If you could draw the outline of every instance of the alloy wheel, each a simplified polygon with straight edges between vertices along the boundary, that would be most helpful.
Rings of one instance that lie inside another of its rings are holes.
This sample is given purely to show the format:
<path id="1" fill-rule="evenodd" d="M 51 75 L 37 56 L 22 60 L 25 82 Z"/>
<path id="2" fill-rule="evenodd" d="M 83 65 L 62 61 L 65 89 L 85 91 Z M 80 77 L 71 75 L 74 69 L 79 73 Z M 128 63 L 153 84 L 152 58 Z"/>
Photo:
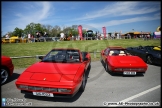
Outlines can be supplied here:
<path id="1" fill-rule="evenodd" d="M 1 84 L 4 84 L 7 80 L 9 75 L 8 74 L 7 70 L 5 69 L 1 69 Z"/>

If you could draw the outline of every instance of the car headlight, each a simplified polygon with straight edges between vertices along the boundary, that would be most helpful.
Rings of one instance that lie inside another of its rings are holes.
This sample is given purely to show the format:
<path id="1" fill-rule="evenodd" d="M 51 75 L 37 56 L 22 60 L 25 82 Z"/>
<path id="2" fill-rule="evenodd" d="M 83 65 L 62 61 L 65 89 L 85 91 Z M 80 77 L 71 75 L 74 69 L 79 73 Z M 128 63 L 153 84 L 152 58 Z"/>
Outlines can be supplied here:
<path id="1" fill-rule="evenodd" d="M 60 89 L 59 87 L 58 92 L 71 92 L 71 89 L 66 89 L 62 88 Z"/>
<path id="2" fill-rule="evenodd" d="M 18 85 L 16 86 L 20 89 L 23 89 L 28 90 L 28 86 L 24 85 Z"/>

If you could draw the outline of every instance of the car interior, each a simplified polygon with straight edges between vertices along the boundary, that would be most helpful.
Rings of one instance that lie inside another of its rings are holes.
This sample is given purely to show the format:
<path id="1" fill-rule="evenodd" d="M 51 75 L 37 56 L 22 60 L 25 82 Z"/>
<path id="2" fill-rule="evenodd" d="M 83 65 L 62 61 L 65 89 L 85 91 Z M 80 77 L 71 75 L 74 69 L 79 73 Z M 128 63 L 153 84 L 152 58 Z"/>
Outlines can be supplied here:
<path id="1" fill-rule="evenodd" d="M 126 53 L 122 50 L 116 50 L 112 51 L 112 49 L 109 53 L 109 56 L 126 56 Z"/>
<path id="2" fill-rule="evenodd" d="M 77 61 L 79 61 L 79 54 L 75 53 L 73 53 L 72 58 L 73 59 Z"/>
<path id="3" fill-rule="evenodd" d="M 125 52 L 121 50 L 119 54 L 119 56 L 126 56 Z"/>
<path id="4" fill-rule="evenodd" d="M 113 56 L 111 55 L 115 52 L 114 51 L 110 51 L 109 56 Z"/>

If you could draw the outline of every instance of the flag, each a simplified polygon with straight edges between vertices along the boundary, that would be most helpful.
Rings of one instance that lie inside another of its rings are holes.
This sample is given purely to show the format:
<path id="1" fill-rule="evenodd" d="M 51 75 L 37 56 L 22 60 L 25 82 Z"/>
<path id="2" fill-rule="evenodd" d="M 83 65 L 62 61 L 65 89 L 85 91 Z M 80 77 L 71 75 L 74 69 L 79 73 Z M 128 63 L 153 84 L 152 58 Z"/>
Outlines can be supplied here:
<path id="1" fill-rule="evenodd" d="M 104 36 L 105 39 L 106 37 L 106 27 L 102 27 Z"/>
<path id="2" fill-rule="evenodd" d="M 78 32 L 81 39 L 82 39 L 82 26 L 80 24 L 78 27 Z"/>

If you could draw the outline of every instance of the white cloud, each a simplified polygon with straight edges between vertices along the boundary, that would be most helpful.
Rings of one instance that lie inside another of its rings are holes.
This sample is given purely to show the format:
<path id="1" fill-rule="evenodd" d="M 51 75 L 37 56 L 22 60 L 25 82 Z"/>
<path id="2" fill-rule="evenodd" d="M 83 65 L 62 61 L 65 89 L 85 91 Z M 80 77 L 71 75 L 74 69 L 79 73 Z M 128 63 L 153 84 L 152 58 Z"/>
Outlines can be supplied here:
<path id="1" fill-rule="evenodd" d="M 26 10 L 22 13 L 18 13 L 17 11 L 13 11 L 17 13 L 15 13 L 16 19 L 10 20 L 10 25 L 8 26 L 3 27 L 3 29 L 5 29 L 9 31 L 13 31 L 16 27 L 23 29 L 30 23 L 32 22 L 36 23 L 47 24 L 54 26 L 56 22 L 60 23 L 60 27 L 62 24 L 67 25 L 79 25 L 81 24 L 91 26 L 86 28 L 100 28 L 104 26 L 108 27 L 109 26 L 119 25 L 123 24 L 136 22 L 143 21 L 149 21 L 159 19 L 161 19 L 161 14 L 159 13 L 161 10 L 160 6 L 160 2 L 129 2 L 131 1 L 125 2 L 126 1 L 123 2 L 107 2 L 108 5 L 99 10 L 95 10 L 91 12 L 87 13 L 85 13 L 77 18 L 72 17 L 71 19 L 67 19 L 69 18 L 67 16 L 63 17 L 59 14 L 57 15 L 53 15 L 55 14 L 55 10 L 53 9 L 57 9 L 57 13 L 60 9 L 54 7 L 59 5 L 57 4 L 53 4 L 53 6 L 51 2 L 25 2 L 21 2 L 23 3 L 22 7 L 23 6 L 22 10 L 24 9 Z M 96 23 L 86 23 L 91 21 L 89 20 L 94 20 L 98 18 L 109 18 L 109 17 L 113 18 L 114 17 L 121 17 L 121 19 L 119 20 L 111 20 L 104 22 L 104 20 L 100 20 L 100 22 Z M 68 8 L 68 9 L 79 8 L 80 1 L 75 7 L 72 7 L 74 6 Z M 147 14 L 151 14 L 154 13 L 152 16 L 146 16 Z M 124 18 L 125 16 L 129 16 L 129 18 Z M 62 6 L 62 2 L 60 5 Z M 70 16 L 70 12 L 69 10 L 69 14 Z"/>
<path id="2" fill-rule="evenodd" d="M 160 16 L 156 15 L 158 16 L 150 17 L 137 17 L 128 19 L 116 20 L 112 20 L 107 22 L 99 23 L 91 23 L 87 24 L 89 25 L 96 28 L 100 28 L 104 26 L 108 27 L 109 26 L 119 25 L 129 23 L 137 22 L 144 21 L 148 21 L 160 19 Z"/>
<path id="3" fill-rule="evenodd" d="M 31 23 L 32 22 L 36 23 L 40 23 L 41 21 L 45 19 L 49 16 L 49 12 L 51 7 L 51 4 L 48 2 L 39 2 L 39 4 L 33 4 L 35 5 L 35 10 L 37 7 L 37 10 L 35 11 L 33 10 L 34 8 L 30 8 L 32 9 L 28 11 L 30 11 L 29 13 L 27 12 L 21 13 L 17 13 L 14 15 L 18 17 L 17 18 L 12 20 L 10 20 L 10 25 L 13 25 L 11 26 L 5 27 L 11 30 L 15 30 L 13 29 L 17 27 L 23 29 L 27 26 L 25 25 L 27 25 Z M 28 4 L 28 6 L 33 7 L 32 5 Z"/>
<path id="4" fill-rule="evenodd" d="M 145 3 L 149 5 L 143 6 L 144 5 L 140 2 L 116 2 L 118 3 L 109 4 L 103 9 L 96 11 L 95 9 L 93 12 L 87 13 L 82 17 L 81 17 L 74 20 L 86 20 L 102 17 L 108 17 L 121 16 L 134 15 L 138 15 L 145 14 L 158 11 L 159 9 L 160 11 L 160 5 L 155 2 L 149 3 L 150 2 L 146 3 L 148 2 Z"/>

